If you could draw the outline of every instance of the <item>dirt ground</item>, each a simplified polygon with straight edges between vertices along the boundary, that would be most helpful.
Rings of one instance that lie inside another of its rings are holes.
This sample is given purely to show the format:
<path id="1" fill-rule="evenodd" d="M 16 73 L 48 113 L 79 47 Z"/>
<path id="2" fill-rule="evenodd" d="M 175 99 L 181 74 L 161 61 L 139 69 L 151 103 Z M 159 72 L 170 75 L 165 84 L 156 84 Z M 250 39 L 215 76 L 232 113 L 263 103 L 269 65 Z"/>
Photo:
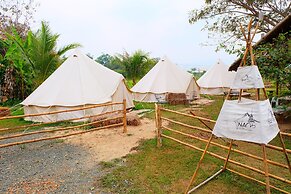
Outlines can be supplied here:
<path id="1" fill-rule="evenodd" d="M 153 120 L 145 118 L 141 120 L 142 125 L 138 126 L 128 126 L 128 133 L 122 133 L 123 127 L 106 129 L 68 138 L 46 141 L 23 145 L 8 147 L 0 150 L 0 193 L 100 193 L 98 188 L 96 188 L 96 181 L 105 173 L 100 165 L 100 161 L 108 161 L 116 158 L 120 158 L 135 151 L 134 147 L 138 146 L 140 140 L 154 138 L 155 136 L 155 124 Z M 55 135 L 53 134 L 38 134 L 29 138 L 40 138 Z M 21 137 L 18 141 L 28 140 L 28 137 Z M 6 141 L 1 143 L 8 143 L 9 139 Z"/>
<path id="2" fill-rule="evenodd" d="M 155 137 L 155 125 L 154 121 L 146 118 L 144 118 L 141 125 L 137 126 L 127 126 L 128 133 L 123 133 L 121 128 L 111 128 L 84 134 L 79 136 L 74 136 L 70 138 L 66 139 L 65 143 L 74 145 L 75 146 L 80 146 L 84 148 L 89 151 L 94 160 L 101 161 L 109 161 L 113 159 L 120 158 L 130 153 L 135 152 L 134 148 L 138 145 L 139 141 L 143 139 L 150 139 Z"/>
<path id="3" fill-rule="evenodd" d="M 280 122 L 278 122 L 279 127 L 281 131 L 291 133 L 291 117 L 289 117 L 289 118 L 284 120 Z"/>

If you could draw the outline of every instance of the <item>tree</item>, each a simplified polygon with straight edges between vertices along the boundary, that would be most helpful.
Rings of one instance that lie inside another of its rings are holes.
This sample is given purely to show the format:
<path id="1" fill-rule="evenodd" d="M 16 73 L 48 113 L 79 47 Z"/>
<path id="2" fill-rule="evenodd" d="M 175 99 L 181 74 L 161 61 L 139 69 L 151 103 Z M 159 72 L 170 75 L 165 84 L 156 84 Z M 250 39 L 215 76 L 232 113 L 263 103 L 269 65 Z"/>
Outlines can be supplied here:
<path id="1" fill-rule="evenodd" d="M 255 54 L 257 61 L 259 67 L 263 77 L 276 81 L 276 95 L 279 96 L 279 87 L 283 85 L 287 87 L 290 92 L 291 90 L 291 76 L 290 69 L 288 69 L 291 59 L 290 49 L 291 41 L 290 36 L 291 38 L 291 31 L 286 33 L 282 33 L 276 38 L 271 42 L 259 45 L 256 49 L 254 49 Z"/>
<path id="2" fill-rule="evenodd" d="M 136 84 L 137 80 L 144 76 L 155 63 L 156 61 L 152 59 L 149 58 L 149 53 L 147 53 L 141 50 L 137 50 L 130 56 L 126 51 L 122 54 L 119 54 L 114 58 L 112 63 L 114 63 L 118 64 L 123 67 L 123 73 L 125 77 L 132 80 L 134 86 Z"/>
<path id="3" fill-rule="evenodd" d="M 120 66 L 120 63 L 119 63 L 115 61 L 114 62 L 114 57 L 108 54 L 103 54 L 99 56 L 95 61 L 114 71 L 121 73 L 122 73 L 123 68 L 121 64 Z"/>
<path id="4" fill-rule="evenodd" d="M 53 34 L 50 29 L 47 23 L 41 22 L 41 27 L 38 31 L 34 33 L 29 30 L 27 38 L 28 42 L 28 46 L 25 46 L 20 42 L 16 39 L 10 36 L 10 37 L 18 47 L 22 54 L 23 58 L 30 64 L 34 71 L 34 76 L 33 89 L 39 86 L 44 80 L 48 78 L 51 73 L 55 71 L 57 67 L 59 67 L 63 61 L 61 57 L 63 55 L 69 50 L 76 48 L 80 46 L 80 44 L 75 43 L 67 45 L 57 50 L 57 41 L 60 35 L 58 34 Z"/>
<path id="5" fill-rule="evenodd" d="M 27 36 L 26 35 L 30 28 L 30 23 L 32 22 L 33 18 L 33 14 L 35 13 L 37 5 L 34 1 L 35 0 L 1 0 L 0 5 L 0 38 L 2 37 L 3 38 L 7 32 L 11 33 L 12 29 L 16 29 L 16 30 L 21 37 Z"/>
<path id="6" fill-rule="evenodd" d="M 104 54 L 104 53 L 100 55 L 95 61 L 105 66 L 111 63 L 111 62 L 113 58 L 111 55 L 107 54 Z"/>
<path id="7" fill-rule="evenodd" d="M 81 46 L 78 44 L 70 44 L 58 49 L 57 48 L 56 44 L 60 34 L 53 34 L 50 30 L 48 25 L 43 21 L 41 27 L 36 33 L 29 31 L 28 33 L 24 38 L 19 34 L 16 29 L 12 29 L 11 33 L 5 33 L 5 39 L 0 39 L 0 52 L 1 50 L 0 64 L 2 64 L 0 68 L 1 77 L 0 81 L 2 93 L 5 96 L 9 98 L 16 98 L 23 99 L 44 81 L 64 60 L 62 57 L 68 50 Z"/>
<path id="8" fill-rule="evenodd" d="M 188 72 L 192 74 L 195 78 L 195 79 L 199 79 L 206 71 L 204 70 L 200 70 L 196 68 L 191 68 Z"/>
<path id="9" fill-rule="evenodd" d="M 7 35 L 7 38 L 4 40 L 0 40 L 1 50 L 4 50 L 1 54 L 1 58 L 0 62 L 2 65 L 0 73 L 1 74 L 0 85 L 1 83 L 2 96 L 5 96 L 9 98 L 16 98 L 23 99 L 29 92 L 31 87 L 33 72 L 31 67 L 26 61 L 23 57 L 21 52 L 18 48 L 14 41 L 15 40 L 21 44 L 23 48 L 27 49 L 28 45 L 27 39 L 22 39 L 15 29 L 11 31 L 13 35 Z M 13 39 L 9 38 L 13 37 Z"/>
<path id="10" fill-rule="evenodd" d="M 33 19 L 33 15 L 36 9 L 37 5 L 33 0 L 1 0 L 0 3 L 0 77 L 1 95 L 10 98 L 23 98 L 26 94 L 27 88 L 31 79 L 31 70 L 27 70 L 27 66 L 25 65 L 25 61 L 22 59 L 21 54 L 16 50 L 16 45 L 12 43 L 7 36 L 7 34 L 16 34 L 15 38 L 20 42 L 26 41 L 27 32 L 28 32 L 30 28 L 30 24 Z"/>
<path id="11" fill-rule="evenodd" d="M 290 14 L 290 10 L 291 2 L 286 0 L 276 0 L 272 1 L 268 0 L 206 0 L 205 6 L 200 9 L 192 10 L 189 16 L 189 22 L 193 24 L 201 20 L 205 20 L 206 24 L 203 29 L 208 30 L 211 36 L 215 36 L 215 34 L 219 33 L 219 40 L 218 44 L 220 48 L 223 48 L 230 53 L 235 53 L 240 52 L 241 49 L 237 50 L 237 46 L 241 46 L 241 44 L 238 44 L 238 40 L 242 40 L 242 35 L 239 27 L 239 23 L 246 27 L 250 17 L 254 17 L 258 20 L 261 12 L 264 14 L 263 21 L 260 26 L 258 33 L 262 32 L 266 33 L 273 27 L 281 21 L 282 19 Z"/>

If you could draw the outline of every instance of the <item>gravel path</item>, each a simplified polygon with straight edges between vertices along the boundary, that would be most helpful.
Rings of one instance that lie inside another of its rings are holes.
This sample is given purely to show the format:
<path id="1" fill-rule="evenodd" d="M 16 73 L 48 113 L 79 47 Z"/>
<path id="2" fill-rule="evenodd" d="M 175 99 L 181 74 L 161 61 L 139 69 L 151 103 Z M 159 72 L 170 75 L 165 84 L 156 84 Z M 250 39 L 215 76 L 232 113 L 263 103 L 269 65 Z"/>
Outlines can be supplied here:
<path id="1" fill-rule="evenodd" d="M 63 139 L 56 140 L 46 141 L 23 145 L 16 146 L 0 149 L 0 193 L 95 193 L 94 183 L 101 174 L 101 168 L 97 161 L 94 161 L 84 147 L 63 143 Z M 35 138 L 42 136 L 40 135 L 34 135 Z M 22 138 L 23 140 L 28 138 Z"/>
<path id="2" fill-rule="evenodd" d="M 75 136 L 63 139 L 59 139 L 32 143 L 14 146 L 0 149 L 0 193 L 70 193 L 109 193 L 98 186 L 101 176 L 109 172 L 100 166 L 100 161 L 109 161 L 123 157 L 130 153 L 135 153 L 134 149 L 142 139 L 150 139 L 155 137 L 155 125 L 153 121 L 148 119 L 141 119 L 142 125 L 138 126 L 128 126 L 128 133 L 123 133 L 122 127 L 106 129 Z M 14 139 L 5 140 L 1 140 L 1 144 L 56 135 L 63 132 L 58 132 L 55 134 L 37 134 Z"/>

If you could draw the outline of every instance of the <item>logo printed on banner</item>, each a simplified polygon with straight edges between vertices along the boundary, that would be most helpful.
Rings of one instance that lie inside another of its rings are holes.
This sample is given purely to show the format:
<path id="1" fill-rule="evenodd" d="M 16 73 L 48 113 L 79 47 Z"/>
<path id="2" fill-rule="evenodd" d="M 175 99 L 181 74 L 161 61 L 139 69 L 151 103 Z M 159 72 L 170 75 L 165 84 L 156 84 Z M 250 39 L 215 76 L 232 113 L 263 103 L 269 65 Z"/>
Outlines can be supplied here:
<path id="1" fill-rule="evenodd" d="M 270 126 L 274 124 L 276 124 L 276 120 L 274 115 L 271 109 L 268 109 L 268 113 L 269 111 L 268 116 L 267 122 L 268 120 L 269 126 Z"/>
<path id="2" fill-rule="evenodd" d="M 257 82 L 259 79 L 260 81 L 260 75 L 257 74 L 253 75 L 249 73 L 251 72 L 248 72 L 248 73 L 244 75 L 241 79 L 242 82 L 246 84 L 251 84 Z"/>
<path id="3" fill-rule="evenodd" d="M 251 129 L 256 128 L 256 123 L 261 123 L 258 120 L 254 119 L 254 118 L 253 114 L 249 113 L 245 113 L 244 116 L 234 121 L 236 125 L 236 129 L 239 130 L 253 130 Z"/>

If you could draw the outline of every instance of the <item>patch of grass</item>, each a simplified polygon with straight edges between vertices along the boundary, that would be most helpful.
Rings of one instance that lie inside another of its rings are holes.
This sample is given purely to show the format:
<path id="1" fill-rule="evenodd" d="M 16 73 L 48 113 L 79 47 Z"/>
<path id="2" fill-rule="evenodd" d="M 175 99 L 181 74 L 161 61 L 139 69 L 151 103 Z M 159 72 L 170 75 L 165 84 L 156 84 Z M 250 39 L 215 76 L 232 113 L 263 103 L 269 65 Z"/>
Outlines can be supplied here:
<path id="1" fill-rule="evenodd" d="M 66 140 L 62 139 L 55 139 L 54 138 L 53 143 L 62 143 Z"/>
<path id="2" fill-rule="evenodd" d="M 156 139 L 147 140 L 142 142 L 137 148 L 137 153 L 125 156 L 127 160 L 126 165 L 112 168 L 111 172 L 102 177 L 101 182 L 103 187 L 114 193 L 183 193 L 197 165 L 202 153 L 191 149 L 164 138 L 162 140 L 162 147 L 156 148 Z M 242 194 L 265 193 L 265 187 L 261 186 L 254 182 L 226 171 L 209 183 L 197 191 L 197 193 L 225 193 L 229 194 L 238 193 Z M 195 184 L 196 185 L 206 179 L 223 166 L 224 162 L 211 156 L 206 155 L 198 174 Z M 223 96 L 210 97 L 216 101 L 212 105 L 202 105 L 203 111 L 194 112 L 199 115 L 216 120 L 224 100 Z M 167 112 L 162 112 L 162 116 L 189 124 L 204 127 L 200 122 L 195 119 L 188 118 Z M 257 168 L 262 169 L 263 163 L 232 152 L 230 158 Z M 239 146 L 234 147 L 236 148 L 262 157 L 262 150 L 260 146 L 251 145 L 247 143 L 234 142 Z M 168 131 L 163 131 L 163 134 L 171 136 L 201 148 L 205 148 L 206 143 L 192 139 L 186 138 Z M 284 155 L 268 149 L 267 151 L 268 157 L 285 164 Z M 260 180 L 265 181 L 264 176 L 249 171 L 244 169 L 239 169 L 235 166 L 230 164 L 229 167 L 246 174 L 254 176 Z M 288 170 L 279 168 L 269 165 L 270 170 L 273 174 L 284 175 L 290 180 Z M 201 135 L 201 132 L 197 132 L 171 123 L 168 127 L 195 135 Z M 210 146 L 210 150 L 222 156 L 226 156 L 227 151 L 217 147 Z M 287 186 L 278 181 L 271 179 L 272 184 L 291 192 L 291 186 Z M 176 106 L 164 105 L 163 106 L 170 109 L 183 111 L 188 106 L 180 105 Z M 275 145 L 279 145 L 281 141 L 277 138 L 271 142 Z M 221 143 L 227 146 L 228 144 L 219 139 L 213 140 Z M 154 113 L 150 113 L 146 117 L 154 119 Z M 289 149 L 291 145 L 291 141 L 286 140 L 286 144 Z M 272 190 L 272 194 L 277 192 Z"/>
<path id="3" fill-rule="evenodd" d="M 29 121 L 26 121 L 22 118 L 17 118 L 19 119 L 15 118 L 17 119 L 10 119 L 0 120 L 0 128 L 13 127 L 19 126 L 22 125 L 27 125 L 33 123 Z M 11 116 L 23 115 L 24 113 L 23 109 L 17 109 L 17 110 L 12 112 Z"/>
<path id="4" fill-rule="evenodd" d="M 19 147 L 21 150 L 26 149 L 26 146 L 28 146 L 24 144 L 20 144 Z"/>
<path id="5" fill-rule="evenodd" d="M 115 167 L 115 163 L 110 161 L 108 162 L 103 161 L 99 163 L 101 164 L 100 165 L 104 168 L 110 168 Z"/>
<path id="6" fill-rule="evenodd" d="M 148 109 L 154 109 L 155 107 L 155 103 L 151 103 L 139 102 L 135 101 L 134 103 L 135 107 L 134 108 L 135 110 Z"/>
<path id="7" fill-rule="evenodd" d="M 102 167 L 103 168 L 111 168 L 119 166 L 123 166 L 120 164 L 124 161 L 122 159 L 118 158 L 110 161 L 101 161 L 100 164 Z"/>

